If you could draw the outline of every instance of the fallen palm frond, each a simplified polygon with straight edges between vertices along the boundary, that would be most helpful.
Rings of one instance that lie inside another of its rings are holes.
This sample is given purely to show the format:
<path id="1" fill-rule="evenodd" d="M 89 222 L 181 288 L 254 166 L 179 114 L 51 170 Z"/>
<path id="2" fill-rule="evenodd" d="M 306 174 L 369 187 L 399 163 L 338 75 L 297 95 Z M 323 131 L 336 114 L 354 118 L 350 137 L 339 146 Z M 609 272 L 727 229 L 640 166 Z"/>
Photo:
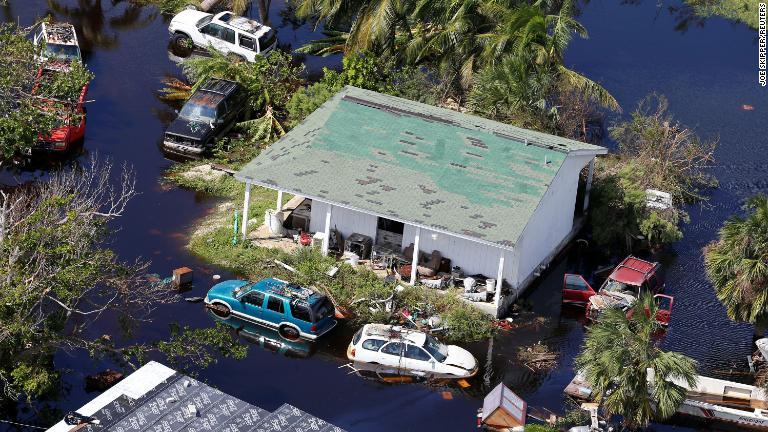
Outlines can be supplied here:
<path id="1" fill-rule="evenodd" d="M 186 101 L 191 96 L 192 88 L 191 86 L 176 78 L 172 77 L 168 77 L 162 81 L 166 86 L 160 90 L 160 99 L 167 101 Z"/>

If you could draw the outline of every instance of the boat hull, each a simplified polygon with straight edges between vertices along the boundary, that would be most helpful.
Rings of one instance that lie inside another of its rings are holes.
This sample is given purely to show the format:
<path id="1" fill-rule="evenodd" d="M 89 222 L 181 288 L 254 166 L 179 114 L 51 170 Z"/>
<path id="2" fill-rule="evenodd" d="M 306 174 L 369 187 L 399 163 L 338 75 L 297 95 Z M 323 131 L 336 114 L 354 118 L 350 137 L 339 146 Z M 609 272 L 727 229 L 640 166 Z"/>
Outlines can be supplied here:
<path id="1" fill-rule="evenodd" d="M 713 421 L 717 421 L 734 424 L 743 427 L 747 427 L 753 430 L 759 430 L 768 431 L 768 411 L 757 409 L 753 411 L 748 411 L 726 407 L 690 399 L 686 399 L 678 409 L 678 413 L 701 418 Z"/>

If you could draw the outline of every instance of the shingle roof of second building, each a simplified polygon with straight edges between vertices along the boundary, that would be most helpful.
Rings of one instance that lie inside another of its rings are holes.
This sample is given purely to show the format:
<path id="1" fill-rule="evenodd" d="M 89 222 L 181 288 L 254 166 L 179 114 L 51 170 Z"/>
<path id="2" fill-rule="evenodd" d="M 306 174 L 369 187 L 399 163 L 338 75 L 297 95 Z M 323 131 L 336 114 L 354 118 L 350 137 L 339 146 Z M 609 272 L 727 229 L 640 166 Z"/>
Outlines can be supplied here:
<path id="1" fill-rule="evenodd" d="M 606 152 L 604 148 L 519 128 L 477 117 L 352 87 L 347 87 L 315 111 L 303 122 L 266 150 L 235 175 L 238 179 L 440 231 L 508 248 L 513 246 L 569 153 L 597 154 Z"/>

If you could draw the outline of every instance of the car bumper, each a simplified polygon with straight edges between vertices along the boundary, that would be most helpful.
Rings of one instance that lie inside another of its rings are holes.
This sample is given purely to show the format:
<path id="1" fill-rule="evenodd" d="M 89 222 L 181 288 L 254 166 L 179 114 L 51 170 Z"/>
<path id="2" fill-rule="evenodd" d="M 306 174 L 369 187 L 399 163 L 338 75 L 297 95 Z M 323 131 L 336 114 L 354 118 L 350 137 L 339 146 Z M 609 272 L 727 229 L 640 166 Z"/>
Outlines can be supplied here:
<path id="1" fill-rule="evenodd" d="M 190 146 L 169 141 L 163 141 L 163 148 L 167 151 L 176 154 L 186 156 L 200 156 L 205 152 L 205 148 L 201 147 Z"/>
<path id="2" fill-rule="evenodd" d="M 309 340 L 315 340 L 318 338 L 331 331 L 338 323 L 335 319 L 332 325 L 331 325 L 326 329 L 318 333 L 308 333 L 302 332 L 300 333 L 301 337 L 301 338 Z"/>

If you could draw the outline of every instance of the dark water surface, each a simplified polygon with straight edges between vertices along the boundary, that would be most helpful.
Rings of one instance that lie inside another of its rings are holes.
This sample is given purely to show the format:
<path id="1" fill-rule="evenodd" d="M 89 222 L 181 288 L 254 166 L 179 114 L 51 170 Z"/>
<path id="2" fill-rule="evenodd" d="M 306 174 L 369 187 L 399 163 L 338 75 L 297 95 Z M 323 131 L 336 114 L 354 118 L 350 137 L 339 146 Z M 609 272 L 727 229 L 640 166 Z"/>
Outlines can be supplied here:
<path id="1" fill-rule="evenodd" d="M 579 20 L 590 30 L 590 39 L 574 41 L 565 60 L 574 68 L 603 83 L 617 98 L 627 112 L 641 98 L 653 90 L 669 97 L 671 112 L 703 136 L 721 136 L 714 170 L 721 184 L 707 207 L 690 208 L 692 222 L 684 227 L 685 239 L 674 246 L 675 255 L 668 271 L 667 291 L 676 297 L 672 323 L 663 345 L 682 352 L 698 360 L 704 373 L 716 374 L 734 367 L 744 369 L 746 356 L 751 352 L 751 327 L 729 322 L 704 275 L 700 249 L 714 237 L 723 220 L 739 209 L 745 199 L 757 192 L 768 192 L 768 162 L 765 133 L 768 122 L 768 91 L 758 86 L 756 31 L 716 18 L 704 21 L 691 18 L 684 10 L 670 10 L 667 4 L 648 1 L 631 4 L 591 0 Z M 559 289 L 568 262 L 564 260 L 548 271 L 529 296 L 536 313 L 548 322 L 500 335 L 491 344 L 479 343 L 469 346 L 484 366 L 465 391 L 454 385 L 440 387 L 417 384 L 389 385 L 363 379 L 338 366 L 345 364 L 344 349 L 354 329 L 340 328 L 305 358 L 277 354 L 253 344 L 245 361 L 224 360 L 202 372 L 199 377 L 231 394 L 269 410 L 287 402 L 351 431 L 473 431 L 476 411 L 487 389 L 502 380 L 534 406 L 543 406 L 558 411 L 563 403 L 562 390 L 572 376 L 571 364 L 585 333 L 577 313 L 561 313 Z M 124 259 L 151 258 L 153 271 L 164 276 L 183 264 L 195 269 L 198 279 L 190 295 L 203 295 L 211 284 L 208 274 L 231 276 L 190 256 L 185 250 L 187 230 L 217 202 L 182 189 L 161 186 L 158 178 L 170 164 L 157 148 L 165 125 L 174 112 L 155 97 L 164 77 L 180 73 L 167 54 L 167 18 L 120 0 L 12 0 L 0 9 L 3 19 L 27 25 L 48 12 L 76 24 L 89 66 L 97 75 L 89 90 L 89 115 L 85 149 L 133 166 L 137 173 L 137 189 L 141 192 L 120 220 L 114 247 Z M 63 410 L 76 409 L 97 395 L 83 392 L 83 377 L 111 365 L 91 361 L 80 353 L 62 353 L 55 358 L 59 367 L 69 369 L 61 399 L 55 404 Z M 167 337 L 169 322 L 201 327 L 214 323 L 199 305 L 182 302 L 157 309 L 153 323 L 139 328 L 135 335 L 140 341 Z M 549 373 L 534 373 L 516 361 L 517 347 L 541 341 L 562 354 L 560 367 Z M 280 43 L 296 46 L 314 37 L 310 28 L 283 19 L 284 2 L 274 1 L 270 13 L 271 23 L 279 29 Z M 309 58 L 308 68 L 314 72 L 339 60 Z M 94 336 L 116 332 L 113 324 L 106 321 L 92 331 Z M 686 428 L 658 425 L 655 430 L 694 430 Z M 740 109 L 743 103 L 754 106 L 753 112 Z"/>

